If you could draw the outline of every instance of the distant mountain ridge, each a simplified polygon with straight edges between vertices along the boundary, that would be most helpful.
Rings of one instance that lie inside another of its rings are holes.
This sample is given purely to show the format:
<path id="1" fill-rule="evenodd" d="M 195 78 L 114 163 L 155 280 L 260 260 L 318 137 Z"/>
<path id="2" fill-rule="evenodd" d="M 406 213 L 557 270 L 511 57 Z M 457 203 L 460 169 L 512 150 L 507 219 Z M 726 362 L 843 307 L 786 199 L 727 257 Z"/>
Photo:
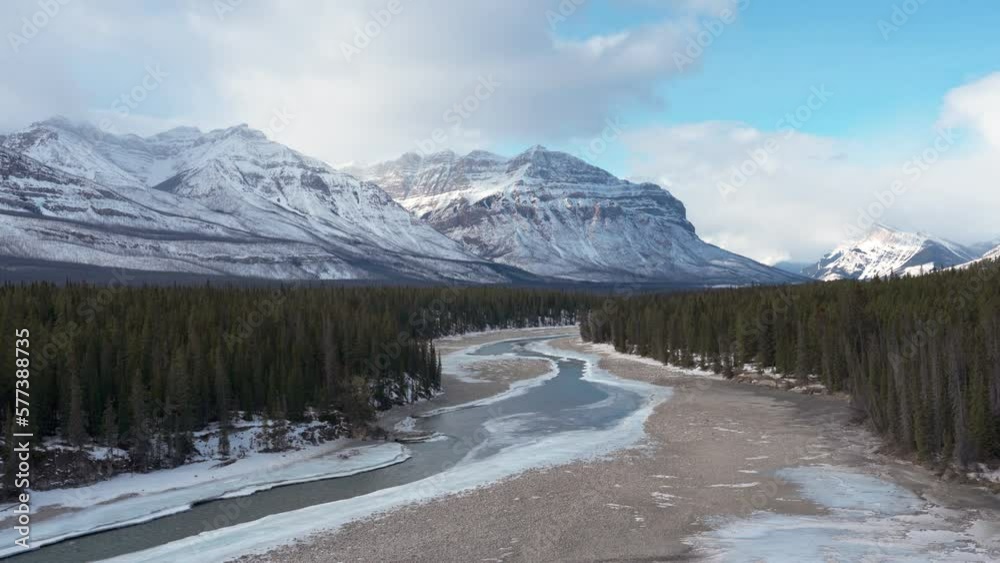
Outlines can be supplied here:
<path id="1" fill-rule="evenodd" d="M 991 248 L 986 251 L 978 258 L 969 262 L 957 266 L 957 268 L 964 268 L 987 261 L 993 261 L 1000 260 L 1000 244 L 999 244 L 993 248 Z"/>
<path id="2" fill-rule="evenodd" d="M 0 212 L 4 217 L 0 268 L 33 262 L 166 273 L 287 280 L 353 280 L 480 283 L 574 283 L 721 286 L 799 282 L 804 278 L 753 261 L 701 241 L 678 199 L 654 184 L 628 182 L 568 154 L 536 146 L 510 158 L 483 151 L 460 155 L 447 151 L 427 156 L 408 154 L 394 161 L 355 171 L 364 181 L 268 139 L 263 133 L 244 125 L 205 132 L 184 126 L 151 136 L 109 134 L 89 124 L 56 117 L 0 137 Z"/>
<path id="3" fill-rule="evenodd" d="M 57 118 L 33 124 L 0 140 L 0 211 L 5 217 L 5 238 L 0 254 L 19 259 L 49 259 L 89 265 L 130 267 L 142 270 L 198 273 L 278 279 L 385 279 L 501 283 L 510 281 L 512 269 L 492 264 L 462 250 L 459 245 L 413 217 L 373 183 L 361 181 L 270 140 L 265 135 L 244 125 L 205 133 L 193 128 L 179 128 L 149 137 L 109 134 L 87 124 Z"/>
<path id="4" fill-rule="evenodd" d="M 977 243 L 968 246 L 969 250 L 981 257 L 983 257 L 996 251 L 1000 246 L 1000 237 L 990 240 Z"/>
<path id="5" fill-rule="evenodd" d="M 463 156 L 458 155 L 452 151 L 446 150 L 423 157 L 415 153 L 406 153 L 398 159 L 381 163 L 368 167 L 347 167 L 344 171 L 360 178 L 364 178 L 377 184 L 397 201 L 412 197 L 437 195 L 447 192 L 472 187 L 474 183 L 486 180 L 507 162 L 507 158 L 485 151 L 475 151 Z"/>
<path id="6" fill-rule="evenodd" d="M 569 154 L 535 146 L 509 159 L 483 150 L 461 155 L 448 151 L 422 156 L 410 152 L 395 160 L 348 170 L 383 187 L 405 207 L 474 254 L 542 276 L 576 280 L 698 283 L 705 285 L 739 285 L 802 281 L 801 277 L 753 261 L 702 241 L 688 220 L 684 205 L 667 191 L 654 184 L 628 182 Z"/>
<path id="7" fill-rule="evenodd" d="M 823 257 L 819 262 L 803 270 L 803 274 L 815 279 L 826 281 L 845 279 L 866 280 L 881 277 L 922 274 L 935 270 L 953 267 L 977 259 L 977 253 L 964 246 L 924 233 L 907 233 L 879 223 L 858 239 L 844 243 Z"/>

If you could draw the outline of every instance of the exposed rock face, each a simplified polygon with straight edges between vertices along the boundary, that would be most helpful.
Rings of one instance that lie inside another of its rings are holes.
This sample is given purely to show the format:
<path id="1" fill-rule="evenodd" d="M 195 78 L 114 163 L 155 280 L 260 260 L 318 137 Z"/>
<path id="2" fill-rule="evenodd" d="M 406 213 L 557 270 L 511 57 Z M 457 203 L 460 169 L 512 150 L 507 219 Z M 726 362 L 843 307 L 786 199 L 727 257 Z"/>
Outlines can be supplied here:
<path id="1" fill-rule="evenodd" d="M 5 214 L 2 255 L 22 259 L 55 260 L 69 263 L 157 271 L 289 279 L 387 279 L 454 280 L 482 283 L 509 281 L 509 269 L 485 262 L 411 215 L 376 185 L 362 181 L 268 139 L 263 134 L 244 125 L 205 133 L 193 128 L 179 128 L 149 137 L 107 134 L 91 126 L 56 117 L 0 139 L 0 213 Z"/>
<path id="2" fill-rule="evenodd" d="M 633 281 L 694 283 L 708 285 L 743 285 L 757 283 L 783 283 L 799 280 L 798 276 L 771 268 L 703 242 L 688 219 L 683 204 L 660 186 L 627 182 L 568 154 L 535 146 L 511 159 L 478 150 L 462 157 L 448 151 L 423 157 L 413 154 L 353 172 L 384 187 L 405 207 L 478 256 L 545 276 L 602 282 Z"/>

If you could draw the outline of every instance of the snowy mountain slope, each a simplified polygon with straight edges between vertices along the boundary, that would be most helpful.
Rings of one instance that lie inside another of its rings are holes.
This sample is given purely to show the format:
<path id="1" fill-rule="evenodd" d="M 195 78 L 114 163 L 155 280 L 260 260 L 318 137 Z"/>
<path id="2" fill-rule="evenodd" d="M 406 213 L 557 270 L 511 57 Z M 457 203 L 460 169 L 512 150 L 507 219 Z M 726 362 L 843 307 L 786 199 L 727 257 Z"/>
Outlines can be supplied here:
<path id="1" fill-rule="evenodd" d="M 151 137 L 109 135 L 90 126 L 55 118 L 0 139 L 5 161 L 0 188 L 9 220 L 3 227 L 6 232 L 5 255 L 23 258 L 40 258 L 104 266 L 115 265 L 147 270 L 210 273 L 288 279 L 396 279 L 451 280 L 484 283 L 508 281 L 519 274 L 464 252 L 458 245 L 412 216 L 372 183 L 362 182 L 268 139 L 261 133 L 242 126 L 202 134 L 194 128 L 177 129 Z"/>
<path id="2" fill-rule="evenodd" d="M 510 159 L 479 151 L 461 157 L 449 152 L 423 156 L 408 154 L 399 159 L 354 171 L 398 195 L 400 203 L 478 256 L 545 276 L 600 282 L 674 282 L 710 285 L 741 285 L 755 283 L 783 283 L 800 280 L 798 276 L 771 268 L 703 242 L 687 218 L 683 204 L 657 185 L 626 182 L 571 155 L 536 146 Z"/>
<path id="3" fill-rule="evenodd" d="M 0 146 L 13 152 L 24 155 L 63 171 L 101 184 L 125 186 L 140 185 L 141 181 L 112 161 L 108 153 L 121 154 L 129 152 L 127 145 L 114 152 L 105 145 L 112 144 L 102 140 L 106 137 L 121 142 L 116 144 L 126 145 L 124 140 L 112 135 L 105 135 L 92 126 L 76 124 L 64 118 L 58 117 L 46 121 L 32 124 L 29 128 L 9 134 L 0 142 Z"/>
<path id="4" fill-rule="evenodd" d="M 862 237 L 839 246 L 815 264 L 802 272 L 806 275 L 824 281 L 844 279 L 869 279 L 894 275 L 916 275 L 965 263 L 976 257 L 974 253 L 960 245 L 922 233 L 907 233 L 882 225 L 875 225 Z"/>
<path id="5" fill-rule="evenodd" d="M 991 260 L 1000 260 L 1000 244 L 998 246 L 991 250 L 983 254 L 983 256 L 979 259 L 980 261 Z"/>
<path id="6" fill-rule="evenodd" d="M 976 259 L 957 266 L 957 268 L 966 268 L 973 265 L 989 261 L 996 261 L 1000 260 L 1000 244 L 982 254 L 982 256 Z"/>
<path id="7" fill-rule="evenodd" d="M 317 247 L 288 240 L 259 238 L 244 230 L 225 215 L 215 213 L 197 204 L 161 194 L 147 194 L 140 190 L 124 193 L 54 169 L 23 156 L 0 149 L 0 213 L 4 219 L 0 227 L 0 255 L 10 258 L 32 258 L 108 267 L 126 267 L 142 270 L 272 277 L 325 273 L 342 277 L 355 277 L 361 272 Z"/>
<path id="8" fill-rule="evenodd" d="M 996 251 L 997 248 L 1000 248 L 1000 238 L 996 238 L 989 241 L 987 241 L 970 245 L 968 248 L 972 253 L 978 256 L 983 257 Z"/>
<path id="9" fill-rule="evenodd" d="M 451 191 L 473 187 L 474 183 L 486 181 L 505 167 L 506 161 L 504 157 L 485 151 L 474 151 L 464 156 L 460 156 L 449 150 L 432 154 L 424 157 L 414 153 L 407 153 L 396 160 L 374 165 L 368 168 L 352 167 L 344 171 L 359 177 L 363 177 L 377 184 L 397 201 L 411 197 L 435 195 Z"/>

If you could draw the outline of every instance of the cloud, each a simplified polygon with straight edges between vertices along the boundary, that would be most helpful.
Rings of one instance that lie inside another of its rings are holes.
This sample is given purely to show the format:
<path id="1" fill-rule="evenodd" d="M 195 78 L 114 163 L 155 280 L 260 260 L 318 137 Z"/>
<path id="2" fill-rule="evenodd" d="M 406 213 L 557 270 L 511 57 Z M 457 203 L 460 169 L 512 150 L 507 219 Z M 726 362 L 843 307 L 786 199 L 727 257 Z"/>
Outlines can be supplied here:
<path id="1" fill-rule="evenodd" d="M 675 0 L 664 4 L 661 19 L 581 36 L 563 36 L 592 7 L 584 1 L 554 27 L 549 16 L 564 10 L 565 0 L 482 2 L 366 0 L 296 3 L 213 0 L 158 8 L 134 3 L 68 3 L 54 24 L 20 53 L 5 52 L 0 60 L 17 63 L 31 78 L 2 95 L 30 107 L 22 121 L 57 113 L 83 118 L 106 116 L 114 99 L 134 86 L 148 60 L 160 65 L 169 75 L 161 90 L 118 122 L 144 133 L 151 123 L 187 122 L 207 129 L 241 123 L 269 130 L 277 140 L 332 162 L 375 160 L 416 149 L 440 131 L 437 149 L 469 150 L 494 143 L 551 142 L 597 134 L 623 108 L 663 108 L 658 86 L 680 72 L 672 57 L 699 28 L 699 19 L 736 0 Z M 276 112 L 295 117 L 279 129 L 269 126 Z M 71 88 L 60 88 L 46 82 L 73 81 Z M 483 80 L 497 87 L 483 96 Z M 52 96 L 37 96 L 42 88 Z"/>
<path id="2" fill-rule="evenodd" d="M 0 50 L 0 64 L 8 78 L 0 86 L 0 131 L 56 114 L 112 123 L 117 130 L 147 133 L 184 123 L 209 129 L 246 122 L 281 142 L 333 163 L 374 161 L 414 150 L 453 150 L 594 139 L 613 121 L 666 108 L 663 83 L 697 69 L 702 57 L 679 68 L 676 55 L 689 55 L 694 37 L 714 38 L 707 21 L 746 8 L 746 0 L 616 0 L 615 8 L 637 7 L 650 18 L 618 28 L 591 29 L 593 3 L 558 0 L 483 2 L 360 0 L 288 4 L 275 1 L 191 1 L 165 5 L 124 2 L 69 2 L 25 45 Z M 1000 191 L 983 183 L 997 176 L 1000 148 L 1000 73 L 956 88 L 943 99 L 939 127 L 954 128 L 961 138 L 927 162 L 925 153 L 940 140 L 932 129 L 912 147 L 891 147 L 877 139 L 851 141 L 808 134 L 808 114 L 823 109 L 807 100 L 772 128 L 724 121 L 668 126 L 625 125 L 621 146 L 631 151 L 631 172 L 665 184 L 685 202 L 701 235 L 726 247 L 763 260 L 814 259 L 841 241 L 884 191 L 900 181 L 906 188 L 878 218 L 905 228 L 924 229 L 966 242 L 998 235 L 989 214 L 957 211 L 997 208 Z M 141 84 L 147 64 L 159 65 L 168 76 L 125 113 L 115 102 Z M 23 21 L 39 9 L 33 1 L 3 5 L 4 32 L 19 33 Z M 943 196 L 956 212 L 941 213 Z M 564 14 L 555 26 L 551 14 Z"/>
<path id="3" fill-rule="evenodd" d="M 996 149 L 1000 151 L 1000 73 L 995 73 L 953 90 L 946 95 L 944 102 L 944 110 L 940 120 L 942 125 L 948 127 L 968 127 L 976 132 Z"/>
<path id="4" fill-rule="evenodd" d="M 1000 208 L 1000 191 L 983 184 L 1000 174 L 997 116 L 1000 112 L 1000 73 L 948 92 L 937 129 L 928 131 L 911 149 L 887 150 L 879 140 L 853 141 L 807 134 L 784 120 L 766 131 L 740 122 L 711 122 L 662 127 L 649 127 L 628 132 L 623 139 L 632 154 L 631 170 L 636 178 L 660 182 L 687 204 L 692 221 L 706 240 L 769 263 L 787 259 L 812 261 L 877 220 L 909 230 L 921 230 L 967 243 L 995 238 L 999 234 L 994 216 L 979 210 Z"/>
<path id="5" fill-rule="evenodd" d="M 595 134 L 620 105 L 663 107 L 656 86 L 678 72 L 670 55 L 678 48 L 691 21 L 667 21 L 606 34 L 568 40 L 554 35 L 546 12 L 559 3 L 521 0 L 501 3 L 463 2 L 406 4 L 390 17 L 385 4 L 374 2 L 351 6 L 337 3 L 335 13 L 323 11 L 288 23 L 286 10 L 223 20 L 193 16 L 199 36 L 219 49 L 250 43 L 263 47 L 237 50 L 234 59 L 218 66 L 216 83 L 232 112 L 255 124 L 277 106 L 293 105 L 298 119 L 282 138 L 294 146 L 323 148 L 321 155 L 329 159 L 380 159 L 417 149 L 436 136 L 435 149 L 469 150 L 493 142 L 529 139 L 536 142 Z M 484 80 L 496 86 L 482 96 Z"/>

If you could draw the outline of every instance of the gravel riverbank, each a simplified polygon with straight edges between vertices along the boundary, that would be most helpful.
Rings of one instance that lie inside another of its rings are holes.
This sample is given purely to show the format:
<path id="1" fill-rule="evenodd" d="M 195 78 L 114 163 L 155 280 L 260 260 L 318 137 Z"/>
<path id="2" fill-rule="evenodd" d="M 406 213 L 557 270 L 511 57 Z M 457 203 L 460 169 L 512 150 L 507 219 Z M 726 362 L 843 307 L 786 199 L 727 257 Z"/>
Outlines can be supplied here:
<path id="1" fill-rule="evenodd" d="M 247 562 L 422 561 L 673 561 L 718 556 L 706 538 L 722 524 L 764 512 L 795 518 L 823 517 L 832 511 L 803 494 L 798 486 L 773 476 L 781 468 L 822 464 L 881 476 L 903 484 L 939 509 L 934 522 L 922 522 L 919 529 L 962 538 L 977 561 L 991 561 L 990 548 L 1000 557 L 999 530 L 996 499 L 969 487 L 943 484 L 921 469 L 886 459 L 876 453 L 878 441 L 862 429 L 849 423 L 852 414 L 844 398 L 801 395 L 691 376 L 584 344 L 574 335 L 553 342 L 553 347 L 601 355 L 600 366 L 619 376 L 672 386 L 674 397 L 659 406 L 646 422 L 647 442 L 598 461 L 581 462 L 529 473 L 465 494 L 402 509 L 265 554 L 242 559 Z M 445 394 L 454 397 L 461 386 L 449 379 Z"/>

